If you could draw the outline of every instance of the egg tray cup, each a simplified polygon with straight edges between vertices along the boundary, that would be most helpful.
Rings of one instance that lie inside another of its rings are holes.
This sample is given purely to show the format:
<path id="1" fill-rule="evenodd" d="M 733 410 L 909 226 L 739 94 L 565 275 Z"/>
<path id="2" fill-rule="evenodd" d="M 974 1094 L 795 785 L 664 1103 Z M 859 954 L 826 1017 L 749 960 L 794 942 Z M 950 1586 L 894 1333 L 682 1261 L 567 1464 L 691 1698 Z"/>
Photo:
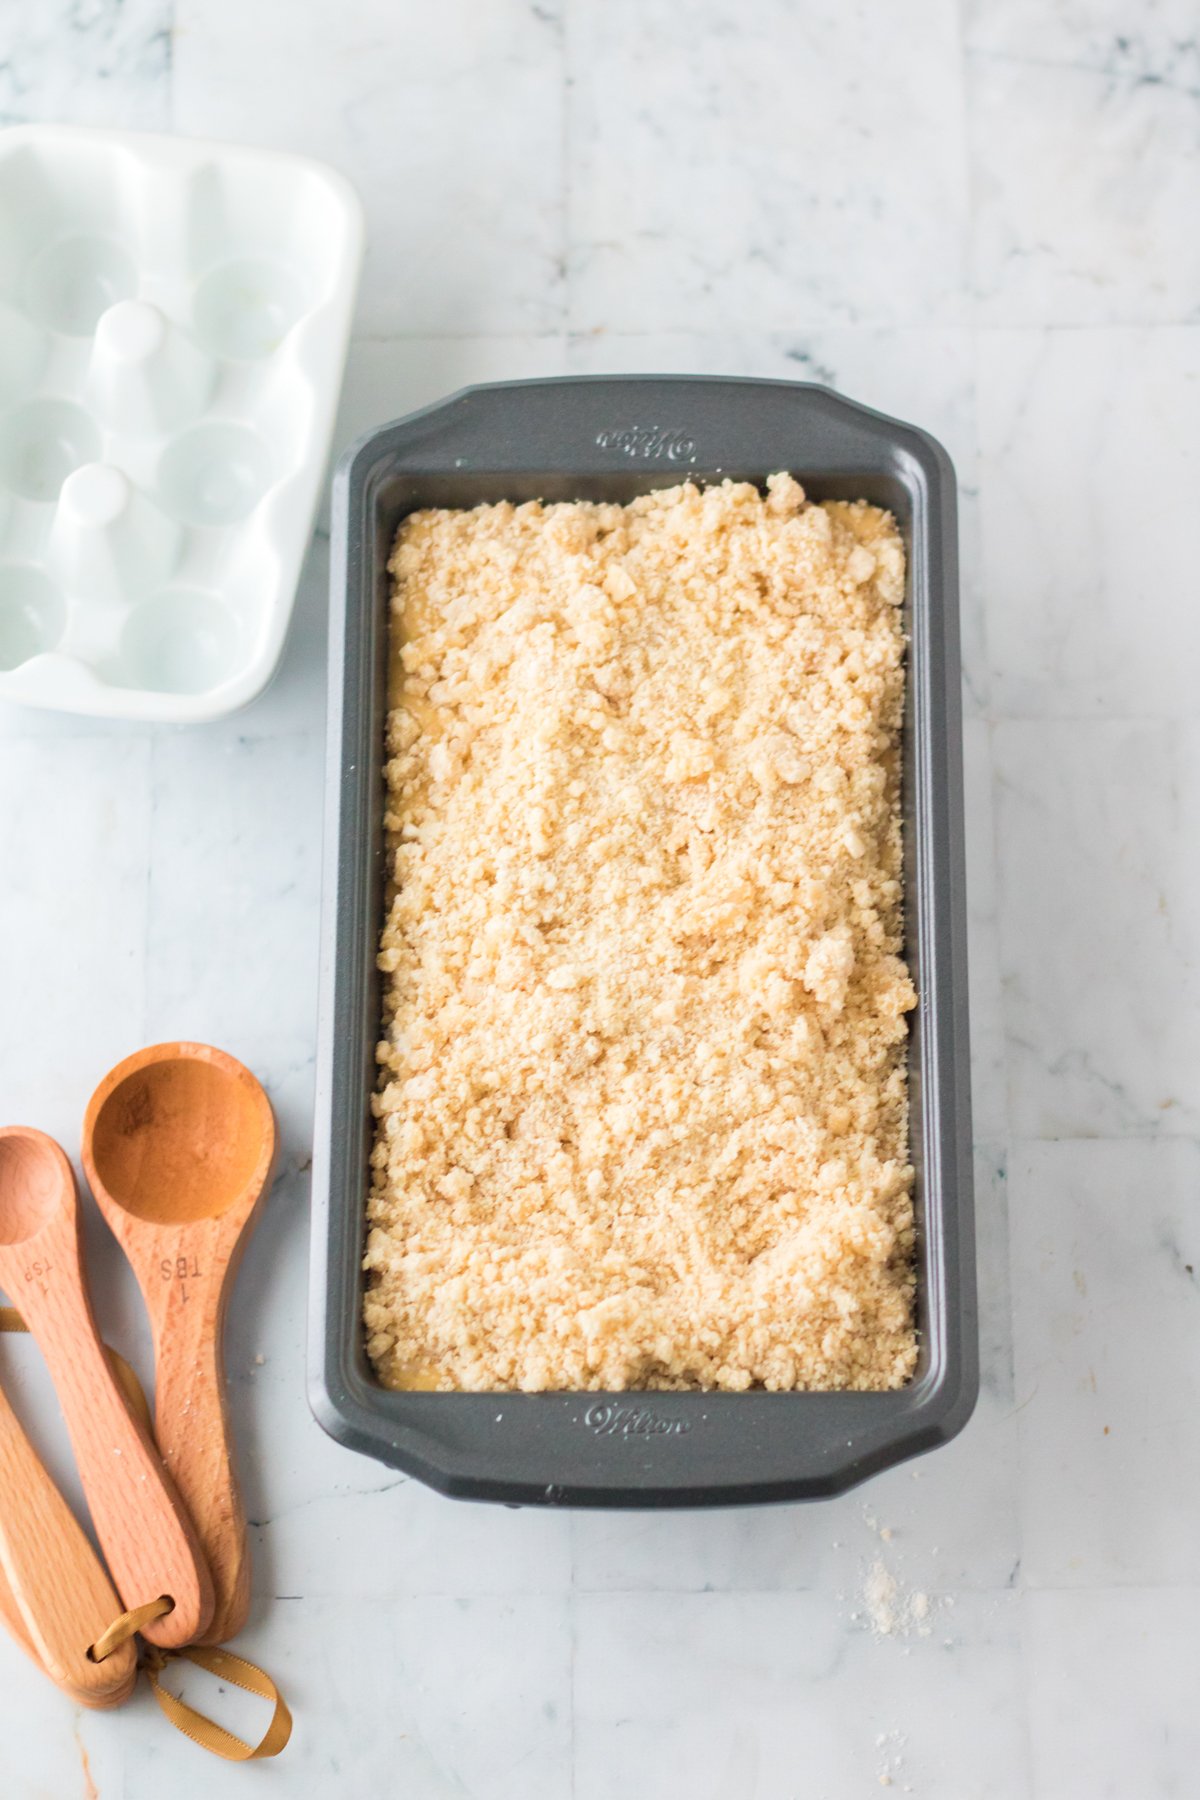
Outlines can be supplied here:
<path id="1" fill-rule="evenodd" d="M 347 181 L 319 163 L 290 155 L 162 136 L 37 125 L 0 130 L 0 700 L 90 715 L 181 722 L 209 720 L 234 711 L 262 692 L 280 658 L 328 454 L 363 245 L 362 207 Z"/>

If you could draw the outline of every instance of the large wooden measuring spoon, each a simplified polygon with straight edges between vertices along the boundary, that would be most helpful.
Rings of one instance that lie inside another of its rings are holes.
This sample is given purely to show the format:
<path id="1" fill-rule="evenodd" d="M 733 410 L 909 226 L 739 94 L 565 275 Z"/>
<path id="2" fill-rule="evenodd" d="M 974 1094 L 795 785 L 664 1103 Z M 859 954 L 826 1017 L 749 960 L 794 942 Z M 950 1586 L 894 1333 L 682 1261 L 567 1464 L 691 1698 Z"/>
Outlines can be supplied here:
<path id="1" fill-rule="evenodd" d="M 232 1057 L 209 1046 L 177 1041 L 139 1051 L 114 1068 L 95 1091 L 84 1118 L 82 1157 L 93 1193 L 135 1271 L 149 1311 L 156 1356 L 155 1431 L 160 1451 L 194 1519 L 213 1574 L 216 1606 L 204 1641 L 223 1642 L 242 1628 L 250 1605 L 250 1571 L 244 1512 L 234 1467 L 221 1340 L 228 1298 L 257 1204 L 268 1184 L 277 1144 L 270 1101 L 252 1073 Z"/>
<path id="2" fill-rule="evenodd" d="M 93 1707 L 116 1706 L 129 1695 L 137 1674 L 136 1649 L 131 1639 L 100 1661 L 91 1659 L 89 1649 L 122 1611 L 121 1603 L 90 1542 L 26 1436 L 5 1397 L 0 1394 L 0 1616 L 29 1655 L 78 1703 Z"/>
<path id="3" fill-rule="evenodd" d="M 92 1518 L 114 1582 L 127 1609 L 166 1594 L 174 1601 L 170 1613 L 145 1625 L 144 1636 L 165 1649 L 195 1642 L 208 1625 L 212 1608 L 212 1584 L 196 1535 L 146 1431 L 134 1415 L 114 1375 L 97 1331 L 82 1267 L 76 1190 L 72 1168 L 57 1142 L 29 1127 L 0 1128 L 0 1284 L 18 1307 L 46 1360 L 64 1416 Z"/>

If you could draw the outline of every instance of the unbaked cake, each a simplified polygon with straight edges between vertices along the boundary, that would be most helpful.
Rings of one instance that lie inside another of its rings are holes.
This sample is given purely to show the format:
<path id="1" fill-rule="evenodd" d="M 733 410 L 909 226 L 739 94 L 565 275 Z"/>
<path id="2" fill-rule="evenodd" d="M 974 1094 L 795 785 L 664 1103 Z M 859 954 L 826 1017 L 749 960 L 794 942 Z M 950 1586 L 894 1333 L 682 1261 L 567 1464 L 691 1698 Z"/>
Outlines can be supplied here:
<path id="1" fill-rule="evenodd" d="M 763 494 L 747 483 L 687 484 L 620 504 L 504 504 L 414 513 L 402 523 L 390 563 L 398 675 L 388 722 L 387 813 L 395 882 L 381 941 L 384 1012 L 365 1264 L 367 1349 L 385 1384 L 471 1390 L 896 1388 L 915 1367 L 912 1174 L 907 1155 L 906 1014 L 916 1001 L 902 953 L 899 743 L 903 697 L 903 545 L 891 514 L 864 502 L 811 504 L 791 476 L 775 474 Z"/>

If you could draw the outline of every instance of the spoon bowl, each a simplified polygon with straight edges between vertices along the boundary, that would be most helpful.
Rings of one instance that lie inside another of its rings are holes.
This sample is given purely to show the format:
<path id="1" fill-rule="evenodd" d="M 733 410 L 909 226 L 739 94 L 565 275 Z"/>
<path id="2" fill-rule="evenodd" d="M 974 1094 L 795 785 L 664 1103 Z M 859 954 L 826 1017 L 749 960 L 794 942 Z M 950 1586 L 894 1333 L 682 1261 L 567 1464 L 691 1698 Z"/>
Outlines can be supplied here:
<path id="1" fill-rule="evenodd" d="M 108 1091 L 91 1120 L 90 1156 L 95 1176 L 113 1203 L 143 1222 L 173 1227 L 219 1216 L 249 1195 L 271 1125 L 269 1106 L 257 1081 L 248 1087 L 241 1066 L 216 1052 L 202 1058 L 192 1053 L 197 1046 L 175 1045 L 162 1058 L 146 1062 L 144 1051 Z"/>
<path id="2" fill-rule="evenodd" d="M 244 1513 L 234 1470 L 222 1346 L 227 1301 L 256 1208 L 269 1182 L 277 1141 L 270 1101 L 250 1070 L 220 1050 L 191 1042 L 173 1042 L 140 1050 L 113 1069 L 93 1094 L 84 1120 L 82 1158 L 96 1200 L 131 1264 L 146 1302 L 155 1346 L 155 1434 L 161 1453 L 196 1525 L 213 1577 L 216 1602 L 205 1641 L 220 1642 L 237 1633 L 249 1612 L 250 1578 Z"/>
<path id="3" fill-rule="evenodd" d="M 0 1243 L 9 1246 L 20 1244 L 35 1236 L 53 1218 L 58 1206 L 66 1159 L 58 1145 L 40 1133 L 10 1130 L 0 1133 Z"/>

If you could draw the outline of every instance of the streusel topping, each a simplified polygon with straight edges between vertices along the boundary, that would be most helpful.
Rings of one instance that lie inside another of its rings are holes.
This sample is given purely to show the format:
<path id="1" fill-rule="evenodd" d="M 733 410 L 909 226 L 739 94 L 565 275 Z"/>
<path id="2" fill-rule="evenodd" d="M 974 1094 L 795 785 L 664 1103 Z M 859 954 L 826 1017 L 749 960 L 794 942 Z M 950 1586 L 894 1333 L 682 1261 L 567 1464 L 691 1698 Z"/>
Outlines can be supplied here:
<path id="1" fill-rule="evenodd" d="M 570 1388 L 895 1388 L 915 1366 L 912 1177 L 907 1157 L 906 1014 L 916 999 L 902 956 L 899 742 L 903 696 L 903 546 L 891 515 L 865 502 L 810 504 L 791 476 L 774 475 L 765 496 L 749 484 L 684 485 L 619 504 L 502 504 L 413 514 L 402 523 L 391 562 L 400 677 L 388 723 L 387 814 L 396 882 L 378 956 L 386 991 L 366 1258 L 368 1351 L 385 1383 L 479 1390 Z"/>

